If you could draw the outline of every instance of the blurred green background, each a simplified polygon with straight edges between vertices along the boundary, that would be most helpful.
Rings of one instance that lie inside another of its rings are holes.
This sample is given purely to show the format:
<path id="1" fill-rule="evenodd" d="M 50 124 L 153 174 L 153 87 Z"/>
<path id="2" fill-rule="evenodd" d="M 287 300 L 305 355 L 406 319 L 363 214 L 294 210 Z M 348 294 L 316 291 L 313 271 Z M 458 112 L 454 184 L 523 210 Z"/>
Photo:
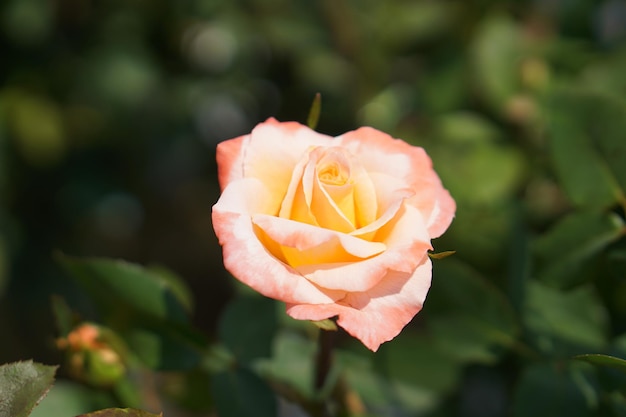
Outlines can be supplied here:
<path id="1" fill-rule="evenodd" d="M 117 257 L 143 264 L 159 264 L 179 273 L 191 287 L 195 304 L 193 323 L 211 338 L 216 337 L 218 318 L 234 291 L 232 280 L 223 269 L 220 250 L 211 226 L 210 209 L 220 193 L 216 182 L 215 145 L 220 141 L 246 133 L 268 117 L 305 122 L 314 93 L 322 94 L 322 114 L 317 130 L 333 136 L 368 124 L 426 149 L 434 160 L 435 168 L 459 205 L 451 231 L 434 243 L 437 250 L 457 250 L 455 258 L 435 262 L 433 287 L 425 308 L 398 340 L 380 350 L 388 375 L 439 394 L 435 402 L 408 401 L 405 415 L 466 416 L 500 416 L 540 392 L 573 408 L 552 415 L 626 415 L 621 384 L 606 389 L 597 379 L 573 388 L 554 369 L 551 359 L 591 352 L 626 356 L 626 242 L 624 235 L 626 171 L 626 0 L 450 0 L 186 0 L 182 1 L 144 0 L 4 0 L 0 5 L 0 336 L 0 363 L 30 358 L 49 364 L 64 362 L 53 341 L 58 335 L 49 304 L 54 293 L 88 316 L 95 307 L 53 260 L 53 254 Z M 468 314 L 494 325 L 484 334 L 465 319 Z M 525 348 L 540 356 L 531 368 L 524 364 Z M 536 410 L 516 407 L 515 416 L 549 415 Z M 580 388 L 586 409 L 565 394 Z M 411 337 L 425 332 L 438 343 Z"/>

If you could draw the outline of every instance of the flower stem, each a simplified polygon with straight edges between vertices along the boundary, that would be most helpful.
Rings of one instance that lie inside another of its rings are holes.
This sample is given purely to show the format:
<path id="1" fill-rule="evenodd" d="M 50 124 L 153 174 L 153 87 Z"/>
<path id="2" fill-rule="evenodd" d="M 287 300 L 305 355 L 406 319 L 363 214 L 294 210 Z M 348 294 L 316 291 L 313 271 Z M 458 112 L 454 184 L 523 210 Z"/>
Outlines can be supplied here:
<path id="1" fill-rule="evenodd" d="M 315 361 L 315 378 L 314 383 L 315 389 L 319 397 L 319 402 L 317 406 L 315 415 L 321 417 L 331 417 L 329 405 L 321 396 L 321 392 L 325 386 L 328 375 L 332 366 L 332 353 L 334 342 L 334 338 L 336 331 L 331 331 L 320 329 L 318 339 L 318 349 Z"/>
<path id="2" fill-rule="evenodd" d="M 318 392 L 323 388 L 332 365 L 332 351 L 334 343 L 334 335 L 335 331 L 329 331 L 320 329 L 318 340 L 318 349 L 316 357 L 315 378 L 315 388 Z"/>

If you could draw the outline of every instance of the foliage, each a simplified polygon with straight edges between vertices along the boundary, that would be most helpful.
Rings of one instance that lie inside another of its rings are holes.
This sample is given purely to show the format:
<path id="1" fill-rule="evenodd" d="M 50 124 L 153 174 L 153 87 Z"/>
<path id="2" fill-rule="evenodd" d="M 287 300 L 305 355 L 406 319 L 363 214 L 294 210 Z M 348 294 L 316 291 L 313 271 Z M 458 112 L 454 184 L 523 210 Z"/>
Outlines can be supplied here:
<path id="1" fill-rule="evenodd" d="M 283 415 L 402 416 L 626 416 L 626 38 L 626 6 L 622 0 L 544 2 L 527 0 L 493 1 L 367 0 L 300 2 L 272 0 L 118 2 L 10 0 L 0 4 L 0 218 L 0 335 L 0 416 L 202 415 L 239 416 Z M 239 287 L 225 272 L 210 222 L 210 207 L 218 195 L 214 158 L 215 143 L 244 133 L 269 116 L 316 125 L 318 131 L 333 135 L 368 124 L 426 149 L 459 207 L 451 230 L 434 242 L 432 287 L 423 310 L 399 336 L 372 354 L 338 330 L 333 364 L 323 387 L 314 386 L 318 326 L 288 319 L 283 306 Z"/>

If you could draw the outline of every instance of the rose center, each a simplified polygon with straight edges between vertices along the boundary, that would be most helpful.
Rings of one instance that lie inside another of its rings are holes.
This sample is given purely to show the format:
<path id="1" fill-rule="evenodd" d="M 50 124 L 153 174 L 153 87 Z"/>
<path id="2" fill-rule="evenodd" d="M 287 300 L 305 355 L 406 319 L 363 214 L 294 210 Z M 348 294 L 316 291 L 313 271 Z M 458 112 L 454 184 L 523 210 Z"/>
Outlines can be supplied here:
<path id="1" fill-rule="evenodd" d="M 340 186 L 346 184 L 349 174 L 338 162 L 334 161 L 323 166 L 318 169 L 318 177 L 321 182 L 325 184 L 330 185 Z"/>

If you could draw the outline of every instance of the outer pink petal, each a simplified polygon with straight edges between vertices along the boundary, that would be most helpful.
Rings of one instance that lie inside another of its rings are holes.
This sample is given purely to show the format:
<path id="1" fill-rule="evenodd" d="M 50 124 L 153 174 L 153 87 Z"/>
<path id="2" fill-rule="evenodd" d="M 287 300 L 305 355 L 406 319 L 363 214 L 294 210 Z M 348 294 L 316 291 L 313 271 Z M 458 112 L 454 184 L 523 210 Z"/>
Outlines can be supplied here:
<path id="1" fill-rule="evenodd" d="M 255 206 L 266 199 L 269 192 L 262 183 L 254 179 L 244 179 L 230 184 L 225 190 L 217 204 L 213 208 L 212 219 L 216 234 L 223 249 L 224 265 L 236 278 L 262 294 L 272 298 L 291 303 L 329 303 L 344 296 L 345 292 L 320 289 L 293 269 L 274 257 L 261 242 L 255 231 L 250 215 L 247 210 L 257 211 L 260 207 Z"/>
<path id="2" fill-rule="evenodd" d="M 431 282 L 432 263 L 426 255 L 417 269 L 411 274 L 392 271 L 375 287 L 366 292 L 351 293 L 337 303 L 320 305 L 302 304 L 298 305 L 292 304 L 287 304 L 287 313 L 294 318 L 302 320 L 320 320 L 339 315 L 337 323 L 353 336 L 361 340 L 363 344 L 373 351 L 377 350 L 381 344 L 396 337 L 400 332 L 422 308 L 427 293 Z"/>
<path id="3" fill-rule="evenodd" d="M 245 135 L 239 137 L 221 142 L 217 145 L 216 158 L 218 166 L 218 179 L 221 191 L 225 188 L 227 184 L 243 177 L 243 156 L 242 147 L 245 142 L 249 140 L 249 135 Z"/>
<path id="4" fill-rule="evenodd" d="M 433 169 L 431 160 L 422 148 L 413 146 L 401 140 L 393 138 L 385 133 L 369 127 L 364 127 L 357 130 L 349 132 L 337 138 L 357 156 L 368 172 L 380 172 L 404 181 L 417 193 L 410 201 L 422 212 L 426 220 L 431 238 L 439 237 L 447 228 L 453 219 L 456 207 L 454 201 L 443 187 L 439 178 Z"/>

